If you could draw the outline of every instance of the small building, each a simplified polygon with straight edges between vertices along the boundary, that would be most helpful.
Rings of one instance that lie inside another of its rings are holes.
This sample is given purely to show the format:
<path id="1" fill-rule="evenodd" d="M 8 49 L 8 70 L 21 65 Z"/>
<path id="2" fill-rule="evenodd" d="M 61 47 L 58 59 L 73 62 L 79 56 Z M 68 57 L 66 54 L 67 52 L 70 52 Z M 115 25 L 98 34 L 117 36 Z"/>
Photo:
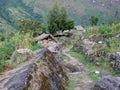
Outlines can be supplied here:
<path id="1" fill-rule="evenodd" d="M 40 44 L 45 47 L 48 47 L 57 43 L 58 43 L 58 41 L 54 36 L 50 34 L 44 34 L 46 33 L 42 34 L 34 39 L 39 43 L 37 44 Z"/>
<path id="2" fill-rule="evenodd" d="M 80 25 L 78 25 L 74 27 L 76 28 L 74 29 L 79 30 L 85 32 L 85 29 Z"/>

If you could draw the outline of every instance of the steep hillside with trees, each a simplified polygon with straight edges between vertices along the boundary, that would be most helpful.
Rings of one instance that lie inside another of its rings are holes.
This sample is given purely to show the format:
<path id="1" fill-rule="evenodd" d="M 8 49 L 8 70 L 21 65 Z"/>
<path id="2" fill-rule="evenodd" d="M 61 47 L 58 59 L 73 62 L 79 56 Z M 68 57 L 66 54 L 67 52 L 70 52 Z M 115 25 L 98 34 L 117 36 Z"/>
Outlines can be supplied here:
<path id="1" fill-rule="evenodd" d="M 66 5 L 68 13 L 68 16 L 75 21 L 75 24 L 80 24 L 84 26 L 86 26 L 90 25 L 89 19 L 91 16 L 95 16 L 95 17 L 99 18 L 98 26 L 100 24 L 108 23 L 112 23 L 111 22 L 119 20 L 120 12 L 120 1 L 118 0 L 68 0 L 58 0 L 60 7 Z M 52 0 L 18 0 L 12 1 L 14 0 L 0 0 L 0 24 L 1 22 L 0 32 L 13 31 L 16 29 L 17 29 L 16 24 L 16 20 L 23 19 L 35 19 L 40 20 L 46 23 L 47 16 L 48 12 L 54 3 L 56 1 Z M 5 24 L 6 28 L 4 26 Z M 9 27 L 9 31 L 8 29 Z"/>

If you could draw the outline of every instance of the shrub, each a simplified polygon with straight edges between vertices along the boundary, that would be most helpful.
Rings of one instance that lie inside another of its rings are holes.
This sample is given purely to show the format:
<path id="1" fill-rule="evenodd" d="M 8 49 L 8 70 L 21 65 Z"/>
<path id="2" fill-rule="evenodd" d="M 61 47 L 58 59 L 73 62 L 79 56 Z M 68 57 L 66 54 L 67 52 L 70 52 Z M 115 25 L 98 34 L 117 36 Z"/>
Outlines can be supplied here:
<path id="1" fill-rule="evenodd" d="M 23 32 L 28 33 L 32 33 L 33 36 L 36 36 L 40 34 L 44 31 L 45 31 L 46 28 L 38 21 L 36 20 L 18 20 L 17 23 L 18 28 Z"/>
<path id="2" fill-rule="evenodd" d="M 16 48 L 30 48 L 31 47 L 33 42 L 34 42 L 34 40 L 33 36 L 29 33 L 22 33 L 18 32 L 12 37 L 11 41 L 12 40 Z"/>
<path id="3" fill-rule="evenodd" d="M 69 30 L 74 28 L 74 21 L 70 19 L 67 19 L 66 24 L 66 29 L 65 27 L 66 31 L 68 29 Z"/>
<path id="4" fill-rule="evenodd" d="M 32 50 L 36 50 L 42 48 L 42 46 L 36 43 L 32 43 L 34 44 L 29 48 Z"/>
<path id="5" fill-rule="evenodd" d="M 2 34 L 0 34 L 0 41 L 4 41 L 5 40 L 5 36 Z"/>
<path id="6" fill-rule="evenodd" d="M 91 25 L 94 26 L 95 25 L 96 26 L 99 20 L 98 17 L 94 16 L 91 16 L 89 20 Z"/>
<path id="7" fill-rule="evenodd" d="M 2 71 L 5 64 L 6 64 L 7 60 L 9 60 L 11 56 L 15 49 L 13 43 L 6 40 L 0 48 L 0 73 Z"/>
<path id="8" fill-rule="evenodd" d="M 119 52 L 120 50 L 120 42 L 119 38 L 110 38 L 106 40 L 106 42 L 110 52 L 112 53 L 115 52 Z"/>
<path id="9" fill-rule="evenodd" d="M 99 30 L 102 36 L 109 37 L 115 32 L 108 26 L 106 25 L 104 26 L 99 27 Z"/>

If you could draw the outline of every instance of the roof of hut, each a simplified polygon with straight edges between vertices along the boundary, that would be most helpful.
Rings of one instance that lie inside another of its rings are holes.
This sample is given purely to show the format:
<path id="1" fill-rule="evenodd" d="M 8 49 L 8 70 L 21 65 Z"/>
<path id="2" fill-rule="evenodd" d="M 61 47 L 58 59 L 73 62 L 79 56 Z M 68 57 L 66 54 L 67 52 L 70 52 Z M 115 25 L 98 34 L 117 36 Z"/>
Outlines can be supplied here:
<path id="1" fill-rule="evenodd" d="M 50 34 L 44 34 L 46 33 L 42 34 L 34 39 L 37 41 L 39 41 L 50 38 L 56 42 L 57 42 L 57 40 L 54 36 Z"/>

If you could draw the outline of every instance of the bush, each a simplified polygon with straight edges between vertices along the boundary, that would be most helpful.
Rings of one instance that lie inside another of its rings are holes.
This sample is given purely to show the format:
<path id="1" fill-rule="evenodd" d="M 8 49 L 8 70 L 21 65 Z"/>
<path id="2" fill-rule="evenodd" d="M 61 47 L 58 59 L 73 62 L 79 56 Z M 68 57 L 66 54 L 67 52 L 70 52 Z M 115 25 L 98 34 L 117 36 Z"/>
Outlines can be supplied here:
<path id="1" fill-rule="evenodd" d="M 89 20 L 91 25 L 94 26 L 95 25 L 96 26 L 99 20 L 98 17 L 94 16 L 91 16 Z"/>
<path id="2" fill-rule="evenodd" d="M 74 28 L 74 21 L 70 19 L 67 19 L 66 24 L 66 29 L 65 27 L 66 31 L 68 29 L 69 30 Z"/>
<path id="3" fill-rule="evenodd" d="M 8 60 L 9 60 L 11 56 L 15 49 L 13 43 L 8 41 L 3 42 L 5 43 L 0 47 L 0 72 L 3 71 L 3 68 L 7 61 Z"/>
<path id="4" fill-rule="evenodd" d="M 32 43 L 34 44 L 29 48 L 32 50 L 36 50 L 42 48 L 42 46 L 36 43 Z"/>
<path id="5" fill-rule="evenodd" d="M 36 36 L 40 34 L 44 31 L 45 31 L 46 27 L 45 29 L 44 25 L 42 25 L 39 21 L 35 20 L 18 20 L 17 23 L 18 28 L 23 32 L 28 33 L 32 33 L 33 36 Z"/>
<path id="6" fill-rule="evenodd" d="M 110 38 L 106 40 L 106 42 L 110 52 L 112 53 L 115 52 L 119 52 L 120 50 L 120 42 L 119 38 Z"/>
<path id="7" fill-rule="evenodd" d="M 5 36 L 2 34 L 0 34 L 0 41 L 4 41 L 5 40 Z"/>
<path id="8" fill-rule="evenodd" d="M 99 27 L 99 30 L 101 34 L 102 35 L 106 37 L 110 37 L 111 36 L 115 33 L 109 26 L 106 25 L 104 26 Z"/>
<path id="9" fill-rule="evenodd" d="M 12 40 L 16 48 L 30 48 L 31 47 L 33 42 L 34 42 L 34 40 L 33 36 L 29 33 L 22 33 L 18 32 L 12 37 L 11 41 Z"/>

